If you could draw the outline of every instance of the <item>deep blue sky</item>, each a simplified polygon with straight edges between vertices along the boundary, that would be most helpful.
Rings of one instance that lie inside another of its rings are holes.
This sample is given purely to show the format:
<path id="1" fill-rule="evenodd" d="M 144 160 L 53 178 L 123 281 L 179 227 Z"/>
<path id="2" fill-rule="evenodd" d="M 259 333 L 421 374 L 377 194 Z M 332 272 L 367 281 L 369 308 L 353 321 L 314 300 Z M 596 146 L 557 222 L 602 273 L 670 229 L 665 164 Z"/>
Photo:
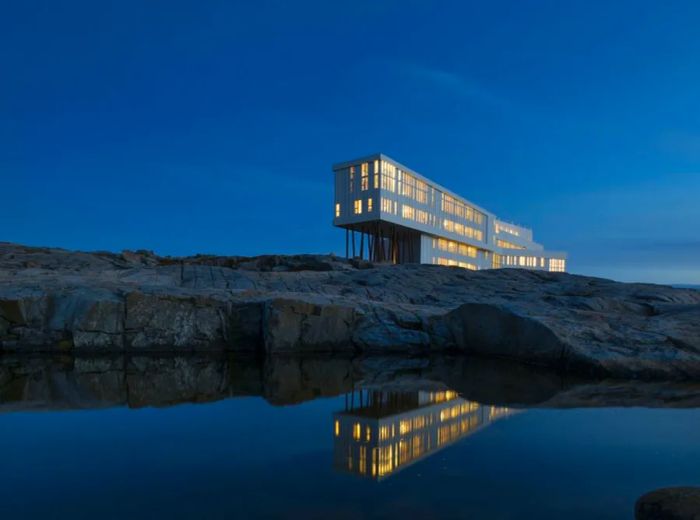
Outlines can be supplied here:
<path id="1" fill-rule="evenodd" d="M 700 4 L 696 2 L 589 1 L 514 2 L 414 1 L 161 1 L 3 2 L 0 16 L 0 240 L 85 249 L 150 248 L 161 254 L 219 253 L 242 254 L 343 251 L 343 233 L 332 227 L 332 163 L 380 150 L 507 219 L 534 227 L 536 238 L 552 249 L 569 250 L 571 271 L 629 280 L 700 283 Z"/>

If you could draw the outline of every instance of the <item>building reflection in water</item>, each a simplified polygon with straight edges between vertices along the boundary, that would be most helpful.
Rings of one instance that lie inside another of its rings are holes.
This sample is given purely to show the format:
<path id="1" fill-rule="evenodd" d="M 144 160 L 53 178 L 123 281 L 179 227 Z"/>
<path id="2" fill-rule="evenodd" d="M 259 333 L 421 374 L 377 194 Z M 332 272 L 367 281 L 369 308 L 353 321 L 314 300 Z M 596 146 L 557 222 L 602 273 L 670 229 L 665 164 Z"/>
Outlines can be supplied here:
<path id="1" fill-rule="evenodd" d="M 460 398 L 456 392 L 450 390 L 442 391 L 396 392 L 361 390 L 346 395 L 345 410 L 334 414 L 334 465 L 337 470 L 380 480 L 435 452 L 471 434 L 494 421 L 515 412 L 507 407 L 487 406 Z"/>

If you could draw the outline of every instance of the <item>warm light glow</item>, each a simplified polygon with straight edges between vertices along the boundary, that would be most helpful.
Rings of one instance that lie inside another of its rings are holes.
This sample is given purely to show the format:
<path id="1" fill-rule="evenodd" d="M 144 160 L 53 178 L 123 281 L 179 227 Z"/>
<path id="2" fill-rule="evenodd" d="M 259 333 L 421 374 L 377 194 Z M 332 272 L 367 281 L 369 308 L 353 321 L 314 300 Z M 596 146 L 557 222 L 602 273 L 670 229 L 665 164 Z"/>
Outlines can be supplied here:
<path id="1" fill-rule="evenodd" d="M 396 190 L 396 167 L 392 164 L 382 160 L 381 189 L 394 193 Z"/>
<path id="2" fill-rule="evenodd" d="M 482 242 L 484 238 L 483 231 L 479 230 L 463 224 L 453 221 L 449 219 L 443 219 L 443 229 L 446 231 L 456 233 L 464 236 L 468 238 L 474 239 Z"/>
<path id="3" fill-rule="evenodd" d="M 361 424 L 356 422 L 353 426 L 353 439 L 358 440 L 360 440 L 361 436 Z"/>
<path id="4" fill-rule="evenodd" d="M 433 257 L 433 263 L 438 265 L 458 267 L 465 268 L 471 270 L 477 270 L 479 269 L 477 265 L 471 263 L 463 262 L 452 259 L 441 257 Z"/>
<path id="5" fill-rule="evenodd" d="M 530 256 L 512 255 L 498 255 L 494 254 L 494 261 L 493 259 L 494 267 L 504 267 L 502 266 L 511 267 L 513 266 L 518 267 L 527 267 L 531 268 L 544 267 L 545 258 L 541 257 Z"/>
<path id="6" fill-rule="evenodd" d="M 496 234 L 503 232 L 511 234 L 515 236 L 520 236 L 520 233 L 518 229 L 509 225 L 497 222 L 496 224 L 495 222 L 495 230 Z"/>
<path id="7" fill-rule="evenodd" d="M 377 421 L 376 431 L 377 437 L 372 434 L 370 426 L 357 422 L 350 423 L 352 438 L 339 436 L 340 428 L 336 422 L 336 443 L 341 442 L 344 466 L 350 471 L 375 478 L 382 478 L 434 451 L 452 443 L 470 434 L 490 422 L 511 414 L 512 410 L 505 407 L 489 406 L 482 407 L 479 403 L 460 399 L 456 392 L 449 390 L 430 392 L 418 392 L 416 409 L 407 411 L 401 411 L 394 416 L 389 415 L 370 420 Z"/>
<path id="8" fill-rule="evenodd" d="M 478 251 L 476 247 L 467 245 L 462 243 L 440 238 L 438 239 L 433 239 L 433 247 L 434 247 L 442 251 L 458 254 L 476 259 Z"/>
<path id="9" fill-rule="evenodd" d="M 395 202 L 390 199 L 382 197 L 381 200 L 381 210 L 382 212 L 392 214 L 396 214 L 396 206 Z"/>
<path id="10" fill-rule="evenodd" d="M 359 455 L 359 473 L 361 474 L 365 474 L 367 470 L 367 451 L 366 446 L 360 446 Z"/>
<path id="11" fill-rule="evenodd" d="M 369 163 L 361 163 L 361 191 L 367 191 L 369 188 Z"/>
<path id="12" fill-rule="evenodd" d="M 554 272 L 566 272 L 566 261 L 563 259 L 549 258 L 549 271 Z"/>
<path id="13" fill-rule="evenodd" d="M 358 215 L 361 214 L 362 214 L 362 200 L 360 199 L 358 199 L 354 201 L 354 213 Z"/>
<path id="14" fill-rule="evenodd" d="M 526 249 L 526 247 L 524 246 L 518 245 L 508 241 L 500 239 L 497 239 L 495 244 L 499 247 L 507 249 Z"/>
<path id="15" fill-rule="evenodd" d="M 485 215 L 479 211 L 467 205 L 461 201 L 450 195 L 442 193 L 441 200 L 441 207 L 442 211 L 473 222 L 478 225 L 482 225 L 485 219 Z"/>
<path id="16" fill-rule="evenodd" d="M 549 259 L 542 246 L 534 242 L 531 230 L 497 220 L 470 203 L 397 164 L 384 159 L 372 159 L 364 162 L 356 161 L 354 165 L 338 170 L 349 175 L 350 193 L 357 192 L 356 180 L 360 191 L 380 190 L 379 194 L 341 194 L 336 194 L 338 201 L 343 201 L 344 208 L 337 202 L 335 206 L 335 217 L 367 214 L 354 221 L 387 220 L 390 226 L 401 225 L 409 229 L 413 235 L 388 233 L 381 245 L 390 240 L 414 244 L 405 255 L 403 248 L 391 246 L 390 261 L 403 262 L 409 256 L 412 261 L 429 262 L 431 258 L 433 263 L 470 269 L 514 267 L 562 272 L 566 271 L 565 259 Z M 336 189 L 341 191 L 344 185 L 337 180 Z M 378 199 L 378 211 L 375 215 L 375 200 Z M 433 248 L 426 246 L 432 241 Z M 512 237 L 522 237 L 519 241 Z M 357 172 L 360 178 L 354 179 Z"/>

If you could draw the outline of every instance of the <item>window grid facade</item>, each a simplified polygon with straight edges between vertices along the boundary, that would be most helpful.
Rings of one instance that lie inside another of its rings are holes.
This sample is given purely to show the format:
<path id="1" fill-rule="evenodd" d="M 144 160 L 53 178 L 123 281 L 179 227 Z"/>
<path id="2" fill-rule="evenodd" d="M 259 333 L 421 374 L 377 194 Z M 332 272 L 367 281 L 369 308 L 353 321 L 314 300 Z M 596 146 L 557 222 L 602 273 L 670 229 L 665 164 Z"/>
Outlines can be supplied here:
<path id="1" fill-rule="evenodd" d="M 532 239 L 532 230 L 499 220 L 494 215 L 463 199 L 385 156 L 379 155 L 362 160 L 352 161 L 334 167 L 336 183 L 335 224 L 352 232 L 369 233 L 377 226 L 385 227 L 372 243 L 384 242 L 395 233 L 390 229 L 397 229 L 397 235 L 416 234 L 419 245 L 410 245 L 412 251 L 407 260 L 397 259 L 394 253 L 387 253 L 378 261 L 416 261 L 476 269 L 510 267 L 546 270 L 563 273 L 566 269 L 566 254 L 546 251 Z M 342 212 L 342 208 L 352 208 L 352 213 Z"/>

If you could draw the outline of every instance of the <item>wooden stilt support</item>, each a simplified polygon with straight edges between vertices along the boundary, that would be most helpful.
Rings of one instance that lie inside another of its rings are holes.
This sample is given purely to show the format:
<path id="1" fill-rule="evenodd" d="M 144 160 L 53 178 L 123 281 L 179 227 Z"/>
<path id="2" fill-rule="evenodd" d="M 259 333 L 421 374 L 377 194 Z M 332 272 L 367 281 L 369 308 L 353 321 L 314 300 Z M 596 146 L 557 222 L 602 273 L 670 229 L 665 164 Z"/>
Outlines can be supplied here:
<path id="1" fill-rule="evenodd" d="M 365 233 L 363 228 L 361 228 L 360 231 L 360 258 L 364 260 L 364 239 Z"/>

